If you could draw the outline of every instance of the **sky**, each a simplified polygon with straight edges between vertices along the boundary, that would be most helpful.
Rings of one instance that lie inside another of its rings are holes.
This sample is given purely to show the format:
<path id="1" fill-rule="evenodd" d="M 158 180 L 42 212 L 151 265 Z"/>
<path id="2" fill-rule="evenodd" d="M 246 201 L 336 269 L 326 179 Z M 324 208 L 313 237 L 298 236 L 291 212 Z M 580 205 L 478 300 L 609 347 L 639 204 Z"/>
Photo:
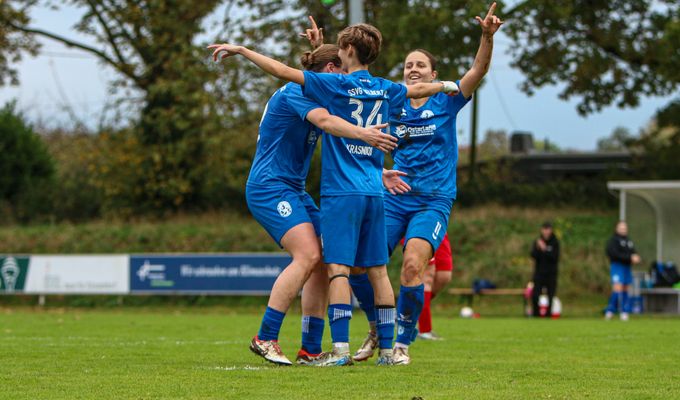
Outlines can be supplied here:
<path id="1" fill-rule="evenodd" d="M 635 133 L 646 126 L 657 110 L 669 102 L 673 97 L 643 97 L 640 106 L 634 109 L 619 109 L 613 106 L 605 108 L 602 112 L 583 117 L 576 112 L 577 100 L 563 101 L 558 98 L 560 87 L 549 87 L 537 90 L 531 98 L 518 89 L 523 79 L 522 74 L 510 66 L 511 59 L 507 52 L 512 42 L 502 34 L 502 28 L 495 38 L 494 54 L 491 69 L 482 88 L 478 92 L 480 105 L 479 118 L 479 134 L 481 139 L 487 130 L 530 131 L 538 141 L 546 139 L 562 148 L 581 150 L 595 150 L 598 139 L 609 136 L 616 127 L 622 126 Z M 96 58 L 76 49 L 70 49 L 50 40 L 44 39 L 41 54 L 36 57 L 26 56 L 18 66 L 20 84 L 15 87 L 0 87 L 0 104 L 16 98 L 20 107 L 30 120 L 50 126 L 66 125 L 75 118 L 94 128 L 103 119 L 112 118 L 112 97 L 109 91 L 109 83 L 118 76 L 112 69 L 98 62 Z M 58 11 L 40 7 L 33 12 L 33 26 L 60 34 L 92 45 L 90 37 L 78 34 L 72 27 L 81 15 L 81 11 L 69 8 Z M 458 115 L 458 126 L 459 142 L 463 145 L 469 143 L 471 106 L 467 106 Z M 71 114 L 64 109 L 64 104 L 70 104 L 75 113 Z"/>

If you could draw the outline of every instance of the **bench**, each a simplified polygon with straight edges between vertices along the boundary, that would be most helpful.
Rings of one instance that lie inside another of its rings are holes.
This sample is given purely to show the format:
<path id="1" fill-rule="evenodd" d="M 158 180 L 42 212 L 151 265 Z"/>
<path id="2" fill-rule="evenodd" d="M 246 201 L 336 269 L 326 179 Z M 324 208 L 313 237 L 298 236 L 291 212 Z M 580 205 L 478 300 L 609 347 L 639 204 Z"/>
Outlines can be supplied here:
<path id="1" fill-rule="evenodd" d="M 672 288 L 646 288 L 644 289 L 640 289 L 640 294 L 643 299 L 644 312 L 650 312 L 680 314 L 680 290 Z"/>
<path id="2" fill-rule="evenodd" d="M 523 301 L 522 306 L 522 313 L 524 313 L 526 306 L 526 298 L 524 297 L 525 289 L 523 288 L 506 288 L 486 289 L 482 289 L 477 293 L 474 292 L 472 288 L 452 288 L 448 290 L 449 294 L 461 296 L 467 302 L 468 306 L 472 306 L 473 301 L 476 294 L 480 296 L 521 296 Z"/>

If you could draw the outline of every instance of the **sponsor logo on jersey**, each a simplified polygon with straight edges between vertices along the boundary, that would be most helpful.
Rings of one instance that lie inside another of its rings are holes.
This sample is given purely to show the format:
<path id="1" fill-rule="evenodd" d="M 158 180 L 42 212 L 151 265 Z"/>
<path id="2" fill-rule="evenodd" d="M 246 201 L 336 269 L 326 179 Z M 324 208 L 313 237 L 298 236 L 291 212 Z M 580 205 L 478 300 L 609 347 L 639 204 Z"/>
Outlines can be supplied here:
<path id="1" fill-rule="evenodd" d="M 434 113 L 430 110 L 425 110 L 420 114 L 420 118 L 423 119 L 428 119 L 433 117 L 434 115 Z"/>
<path id="2" fill-rule="evenodd" d="M 363 146 L 351 144 L 346 144 L 346 147 L 349 153 L 354 154 L 352 155 L 372 156 L 373 151 L 373 147 L 371 146 Z"/>
<path id="3" fill-rule="evenodd" d="M 433 136 L 436 129 L 436 124 L 431 124 L 424 126 L 415 126 L 397 125 L 395 128 L 395 134 L 400 138 L 404 138 L 405 136 L 410 138 L 424 136 Z"/>
<path id="4" fill-rule="evenodd" d="M 285 218 L 286 217 L 290 216 L 292 213 L 292 208 L 288 201 L 280 201 L 277 206 L 277 210 L 281 216 Z"/>

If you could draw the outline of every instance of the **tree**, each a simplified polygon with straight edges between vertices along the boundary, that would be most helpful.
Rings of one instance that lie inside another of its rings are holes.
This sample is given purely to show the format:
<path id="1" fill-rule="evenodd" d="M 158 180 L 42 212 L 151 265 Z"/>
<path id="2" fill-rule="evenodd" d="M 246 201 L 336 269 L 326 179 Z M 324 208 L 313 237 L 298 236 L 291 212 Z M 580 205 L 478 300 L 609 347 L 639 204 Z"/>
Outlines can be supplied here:
<path id="1" fill-rule="evenodd" d="M 583 115 L 598 111 L 606 106 L 614 104 L 620 107 L 636 107 L 643 96 L 661 96 L 673 93 L 680 83 L 680 12 L 680 2 L 672 0 L 573 0 L 569 1 L 539 0 L 525 0 L 504 11 L 509 23 L 506 30 L 516 43 L 512 50 L 514 65 L 527 77 L 521 88 L 530 95 L 543 86 L 562 84 L 564 88 L 560 95 L 561 99 L 579 98 L 578 111 Z"/>
<path id="2" fill-rule="evenodd" d="M 21 219 L 29 217 L 32 213 L 49 210 L 45 203 L 49 184 L 54 172 L 53 162 L 44 143 L 26 122 L 21 114 L 17 112 L 15 103 L 8 103 L 0 111 L 0 174 L 0 201 L 6 202 L 13 210 L 13 215 Z"/>
<path id="3" fill-rule="evenodd" d="M 220 130 L 213 97 L 206 89 L 207 83 L 214 79 L 216 71 L 209 69 L 204 49 L 194 44 L 197 35 L 203 32 L 203 21 L 221 1 L 217 0 L 203 0 L 199 2 L 188 0 L 70 0 L 65 4 L 83 9 L 83 14 L 75 29 L 93 38 L 97 45 L 90 45 L 32 26 L 29 13 L 37 1 L 10 0 L 0 3 L 0 39 L 16 44 L 9 49 L 0 49 L 4 58 L 0 58 L 0 82 L 13 81 L 16 74 L 5 60 L 12 54 L 16 62 L 21 49 L 35 49 L 36 38 L 50 39 L 95 55 L 102 63 L 117 71 L 121 77 L 113 83 L 116 88 L 126 87 L 141 93 L 140 114 L 134 130 L 140 144 L 137 150 L 143 154 L 143 161 L 131 180 L 124 184 L 130 189 L 120 195 L 141 210 L 175 209 L 199 202 L 203 178 L 200 164 L 206 150 L 203 145 L 203 138 Z M 46 1 L 47 6 L 60 7 L 62 2 Z"/>
<path id="4" fill-rule="evenodd" d="M 597 149 L 600 151 L 619 151 L 627 149 L 631 144 L 633 137 L 628 129 L 624 127 L 616 127 L 609 137 L 605 138 L 599 139 L 597 143 Z"/>
<path id="5" fill-rule="evenodd" d="M 488 130 L 485 134 L 484 140 L 482 142 L 479 146 L 479 151 L 481 159 L 497 159 L 509 153 L 509 140 L 506 131 L 502 130 Z"/>

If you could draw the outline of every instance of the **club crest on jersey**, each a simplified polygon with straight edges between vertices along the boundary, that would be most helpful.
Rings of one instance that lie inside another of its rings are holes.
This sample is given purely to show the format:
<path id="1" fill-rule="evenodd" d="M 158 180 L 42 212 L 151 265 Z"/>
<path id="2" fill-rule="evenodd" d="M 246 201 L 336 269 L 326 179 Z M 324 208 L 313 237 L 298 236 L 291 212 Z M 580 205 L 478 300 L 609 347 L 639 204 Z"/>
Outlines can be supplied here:
<path id="1" fill-rule="evenodd" d="M 428 119 L 433 117 L 434 115 L 434 113 L 430 110 L 425 110 L 420 114 L 420 118 L 423 119 Z"/>
<path id="2" fill-rule="evenodd" d="M 285 218 L 286 217 L 290 216 L 292 213 L 292 208 L 290 204 L 286 201 L 280 201 L 277 206 L 277 210 L 281 216 Z"/>
<path id="3" fill-rule="evenodd" d="M 312 128 L 309 132 L 307 139 L 307 143 L 311 145 L 312 144 L 314 144 L 317 140 L 317 135 L 315 130 L 313 129 Z"/>
<path id="4" fill-rule="evenodd" d="M 395 135 L 400 138 L 403 138 L 406 134 L 407 133 L 407 129 L 405 125 L 399 125 L 395 127 Z"/>

